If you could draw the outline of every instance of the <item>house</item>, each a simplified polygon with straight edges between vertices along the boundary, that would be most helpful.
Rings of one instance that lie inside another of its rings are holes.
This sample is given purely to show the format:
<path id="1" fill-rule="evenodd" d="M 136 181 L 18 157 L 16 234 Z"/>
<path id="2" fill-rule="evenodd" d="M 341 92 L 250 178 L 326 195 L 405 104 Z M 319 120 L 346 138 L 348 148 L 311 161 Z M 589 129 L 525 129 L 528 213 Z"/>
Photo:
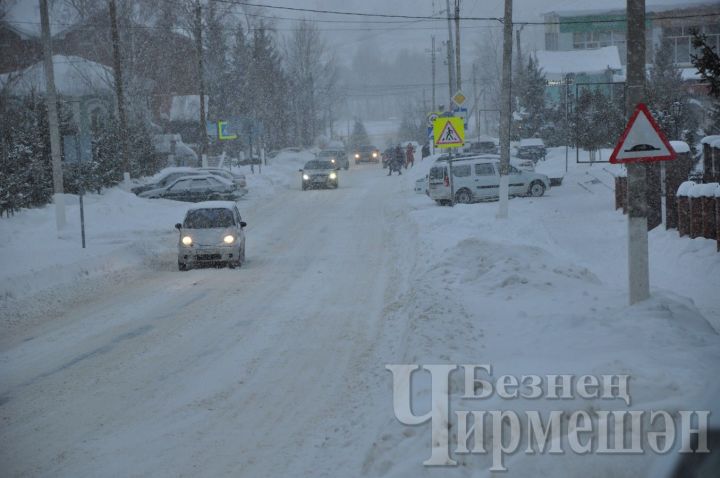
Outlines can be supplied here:
<path id="1" fill-rule="evenodd" d="M 627 53 L 626 42 L 626 19 L 625 2 L 611 1 L 619 8 L 588 10 L 553 11 L 543 14 L 546 23 L 545 36 L 545 51 L 561 51 L 590 50 L 610 46 L 617 46 L 621 62 L 625 66 Z M 720 51 L 720 31 L 718 17 L 720 10 L 720 3 L 716 1 L 675 1 L 666 5 L 646 5 L 646 33 L 647 37 L 646 62 L 651 64 L 655 50 L 665 37 L 672 42 L 674 61 L 680 67 L 691 67 L 690 55 L 693 51 L 691 43 L 691 30 L 695 29 L 708 35 L 709 40 L 716 45 L 716 51 Z"/>

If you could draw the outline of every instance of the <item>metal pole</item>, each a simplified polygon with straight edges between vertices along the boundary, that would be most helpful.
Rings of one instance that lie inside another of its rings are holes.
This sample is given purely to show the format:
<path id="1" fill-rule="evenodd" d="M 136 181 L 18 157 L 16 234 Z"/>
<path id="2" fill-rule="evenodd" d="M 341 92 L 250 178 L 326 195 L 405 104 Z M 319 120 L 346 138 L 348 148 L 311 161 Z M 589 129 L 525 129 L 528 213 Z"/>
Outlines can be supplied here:
<path id="1" fill-rule="evenodd" d="M 119 38 L 115 0 L 110 0 L 109 5 L 109 10 L 111 25 L 111 32 L 113 55 L 114 74 L 116 98 L 118 111 L 120 142 L 121 142 L 121 164 L 123 168 L 124 177 L 125 181 L 130 179 L 130 167 L 129 160 L 130 156 L 128 142 L 128 132 L 127 115 L 125 105 L 123 86 L 121 52 L 119 42 Z"/>
<path id="2" fill-rule="evenodd" d="M 200 107 L 200 123 L 201 145 L 201 159 L 203 167 L 207 167 L 208 140 L 205 119 L 204 86 L 203 61 L 202 30 L 201 4 L 198 4 L 195 9 L 196 19 L 195 17 L 196 43 L 198 62 L 198 77 L 199 85 Z"/>
<path id="3" fill-rule="evenodd" d="M 569 117 L 568 113 L 569 107 L 569 75 L 566 75 L 565 78 L 565 139 L 566 144 L 565 147 L 565 173 L 569 172 L 568 171 L 568 166 L 569 144 L 569 123 L 568 125 Z"/>
<path id="4" fill-rule="evenodd" d="M 629 301 L 631 305 L 649 298 L 649 272 L 647 219 L 646 174 L 646 166 L 642 163 L 629 163 L 627 168 L 628 172 L 628 259 Z M 627 113 L 629 117 L 638 103 L 643 103 L 645 96 L 645 0 L 627 0 Z"/>
<path id="5" fill-rule="evenodd" d="M 57 109 L 57 97 L 54 79 L 54 70 L 47 0 L 40 0 L 40 8 L 44 65 L 46 81 L 46 101 L 48 113 L 48 121 L 50 137 L 53 183 L 54 190 L 53 201 L 55 205 L 57 233 L 59 237 L 66 223 L 62 164 L 58 114 Z"/>
<path id="6" fill-rule="evenodd" d="M 436 62 L 435 39 L 435 35 L 431 35 L 431 52 L 432 74 L 432 100 L 431 111 L 435 111 L 437 106 L 436 97 Z"/>
<path id="7" fill-rule="evenodd" d="M 448 31 L 447 55 L 449 82 L 449 94 L 448 111 L 451 111 L 451 99 L 454 93 L 453 89 L 456 87 L 456 80 L 454 74 L 454 67 L 453 63 L 454 57 L 454 53 L 452 33 L 452 23 L 450 5 L 450 0 L 446 0 L 446 6 Z"/>
<path id="8" fill-rule="evenodd" d="M 459 91 L 462 89 L 461 72 L 460 49 L 460 0 L 455 0 L 455 34 L 456 38 L 455 51 L 456 73 L 457 90 Z"/>
<path id="9" fill-rule="evenodd" d="M 513 43 L 512 32 L 512 0 L 505 0 L 503 46 L 502 87 L 501 98 L 500 151 L 501 155 L 500 162 L 499 201 L 498 218 L 508 218 L 509 186 L 510 133 L 511 97 L 512 44 Z"/>

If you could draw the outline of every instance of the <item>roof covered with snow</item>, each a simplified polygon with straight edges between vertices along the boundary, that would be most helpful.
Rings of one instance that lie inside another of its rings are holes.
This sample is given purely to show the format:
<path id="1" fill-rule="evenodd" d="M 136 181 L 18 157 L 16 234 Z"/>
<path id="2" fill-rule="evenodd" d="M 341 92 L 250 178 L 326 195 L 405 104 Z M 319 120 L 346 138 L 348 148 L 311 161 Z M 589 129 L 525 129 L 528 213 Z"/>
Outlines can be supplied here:
<path id="1" fill-rule="evenodd" d="M 9 2 L 4 20 L 11 29 L 20 35 L 23 39 L 34 38 L 39 38 L 41 33 L 39 1 L 23 1 Z M 76 11 L 65 2 L 52 1 L 48 3 L 50 23 L 50 30 L 52 36 L 71 28 L 78 18 Z"/>
<path id="2" fill-rule="evenodd" d="M 219 208 L 226 209 L 231 209 L 235 207 L 236 203 L 232 201 L 205 201 L 196 203 L 189 207 L 188 210 L 207 209 L 215 209 Z"/>
<path id="3" fill-rule="evenodd" d="M 690 148 L 686 142 L 682 141 L 670 141 L 670 143 L 674 151 L 679 154 L 686 153 L 690 152 Z"/>
<path id="4" fill-rule="evenodd" d="M 66 96 L 78 96 L 108 92 L 112 93 L 113 73 L 112 69 L 103 65 L 75 56 L 53 55 L 53 63 L 55 83 L 57 93 Z M 10 91 L 16 94 L 26 94 L 32 91 L 41 92 L 46 92 L 46 75 L 42 60 L 23 70 L 0 75 L 0 86 L 5 86 L 6 82 L 11 81 Z"/>
<path id="5" fill-rule="evenodd" d="M 614 70 L 620 70 L 622 66 L 619 53 L 617 46 L 602 47 L 604 48 L 567 51 L 552 51 L 540 50 L 535 53 L 538 65 L 547 74 L 558 75 L 562 75 L 570 73 L 603 73 L 609 69 Z"/>

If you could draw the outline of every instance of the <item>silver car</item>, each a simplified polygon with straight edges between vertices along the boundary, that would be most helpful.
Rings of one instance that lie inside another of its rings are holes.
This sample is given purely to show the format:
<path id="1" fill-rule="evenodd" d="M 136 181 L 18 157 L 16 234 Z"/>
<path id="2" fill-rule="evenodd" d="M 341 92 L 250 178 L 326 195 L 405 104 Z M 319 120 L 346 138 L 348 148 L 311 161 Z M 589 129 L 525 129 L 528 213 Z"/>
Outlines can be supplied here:
<path id="1" fill-rule="evenodd" d="M 454 202 L 461 203 L 469 203 L 477 201 L 495 199 L 499 198 L 499 158 L 495 155 L 482 155 L 475 157 L 466 157 L 452 161 L 453 178 Z M 545 175 L 521 170 L 510 164 L 509 169 L 509 195 L 538 197 L 543 196 L 550 187 L 550 179 Z M 451 202 L 451 191 L 447 161 L 436 161 L 429 172 L 429 196 L 439 204 L 443 205 Z"/>
<path id="2" fill-rule="evenodd" d="M 178 249 L 178 267 L 181 272 L 199 265 L 226 265 L 231 268 L 240 267 L 245 260 L 245 238 L 244 229 L 247 224 L 243 221 L 235 203 L 230 201 L 208 201 L 198 203 L 189 208 L 182 223 L 174 225 L 179 230 Z"/>

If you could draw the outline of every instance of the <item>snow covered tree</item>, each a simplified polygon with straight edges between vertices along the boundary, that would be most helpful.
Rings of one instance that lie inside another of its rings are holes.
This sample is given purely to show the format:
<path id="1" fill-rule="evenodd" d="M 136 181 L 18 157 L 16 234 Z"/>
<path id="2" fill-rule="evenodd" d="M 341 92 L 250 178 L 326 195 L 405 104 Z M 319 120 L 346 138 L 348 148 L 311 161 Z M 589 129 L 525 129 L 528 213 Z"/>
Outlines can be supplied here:
<path id="1" fill-rule="evenodd" d="M 545 88 L 546 82 L 544 74 L 534 58 L 530 56 L 526 67 L 521 69 L 520 74 L 520 81 L 517 90 L 517 115 L 519 119 L 513 122 L 513 139 L 527 138 L 539 136 L 542 128 L 546 120 L 547 109 L 545 103 Z"/>
<path id="2" fill-rule="evenodd" d="M 675 66 L 672 56 L 672 44 L 665 38 L 656 52 L 653 67 L 649 76 L 647 86 L 648 106 L 661 129 L 668 138 L 677 139 L 682 139 L 689 119 L 689 95 L 683 82 L 680 69 Z"/>
<path id="3" fill-rule="evenodd" d="M 354 124 L 352 133 L 349 142 L 349 146 L 352 148 L 356 148 L 361 146 L 370 144 L 369 136 L 363 123 L 360 119 L 356 119 Z"/>
<path id="4" fill-rule="evenodd" d="M 699 50 L 699 54 L 691 54 L 691 61 L 697 69 L 704 81 L 708 82 L 710 86 L 710 95 L 715 99 L 712 103 L 710 115 L 711 121 L 710 130 L 715 133 L 720 132 L 720 52 L 718 52 L 708 43 L 706 35 L 695 31 L 693 35 L 692 41 L 694 49 Z"/>

